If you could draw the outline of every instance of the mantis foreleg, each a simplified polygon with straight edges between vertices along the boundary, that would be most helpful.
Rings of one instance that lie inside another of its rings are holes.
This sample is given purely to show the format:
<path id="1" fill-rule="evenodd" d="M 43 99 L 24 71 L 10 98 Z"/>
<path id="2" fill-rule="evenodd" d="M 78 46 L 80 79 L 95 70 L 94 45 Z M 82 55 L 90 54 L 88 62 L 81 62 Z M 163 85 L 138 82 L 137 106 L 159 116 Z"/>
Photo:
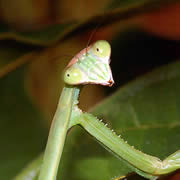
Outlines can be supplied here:
<path id="1" fill-rule="evenodd" d="M 113 131 L 108 128 L 104 123 L 92 115 L 87 113 L 83 113 L 78 117 L 76 117 L 75 121 L 81 125 L 86 131 L 98 140 L 103 146 L 122 160 L 133 169 L 136 173 L 149 179 L 156 179 L 158 176 L 170 173 L 180 168 L 180 150 L 174 153 L 164 160 L 162 162 L 159 158 L 152 156 L 148 155 L 138 150 L 131 146 L 118 135 Z"/>

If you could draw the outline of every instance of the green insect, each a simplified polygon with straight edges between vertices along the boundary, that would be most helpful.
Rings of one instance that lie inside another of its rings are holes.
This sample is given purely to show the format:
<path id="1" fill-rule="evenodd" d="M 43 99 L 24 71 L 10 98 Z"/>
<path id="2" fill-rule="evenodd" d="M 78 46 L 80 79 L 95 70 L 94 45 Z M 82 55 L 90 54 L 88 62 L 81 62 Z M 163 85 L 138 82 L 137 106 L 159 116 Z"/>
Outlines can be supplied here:
<path id="1" fill-rule="evenodd" d="M 84 49 L 73 58 L 70 62 L 67 67 L 67 69 L 64 74 L 64 79 L 65 83 L 72 85 L 87 84 L 99 84 L 103 85 L 112 86 L 114 82 L 109 64 L 110 64 L 110 60 L 111 50 L 110 44 L 107 41 L 103 40 L 99 40 L 93 44 L 88 47 Z"/>
<path id="2" fill-rule="evenodd" d="M 112 76 L 111 70 L 109 65 L 110 61 L 111 48 L 108 42 L 103 40 L 100 40 L 91 45 L 87 48 L 84 49 L 71 60 L 66 69 L 64 75 L 65 86 L 62 92 L 55 115 L 54 116 L 44 156 L 44 159 L 40 171 L 39 180 L 55 180 L 57 174 L 59 162 L 61 158 L 65 140 L 68 129 L 78 124 L 82 126 L 86 131 L 98 140 L 102 144 L 114 154 L 121 159 L 138 174 L 149 179 L 154 180 L 161 176 L 172 172 L 180 168 L 180 150 L 174 153 L 162 161 L 158 158 L 151 156 L 133 148 L 128 144 L 119 136 L 118 136 L 107 127 L 93 115 L 83 112 L 78 107 L 78 97 L 81 89 L 79 85 L 91 83 L 92 84 L 98 84 L 112 86 L 114 82 Z M 31 172 L 32 168 L 27 169 L 18 177 L 14 180 L 21 180 L 27 178 Z"/>

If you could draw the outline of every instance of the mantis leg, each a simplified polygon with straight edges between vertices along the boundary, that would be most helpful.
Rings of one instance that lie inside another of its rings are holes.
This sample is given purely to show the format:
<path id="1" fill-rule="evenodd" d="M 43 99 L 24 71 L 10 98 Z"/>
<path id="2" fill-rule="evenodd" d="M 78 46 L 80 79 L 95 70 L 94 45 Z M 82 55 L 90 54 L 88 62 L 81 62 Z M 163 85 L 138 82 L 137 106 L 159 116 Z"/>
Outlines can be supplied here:
<path id="1" fill-rule="evenodd" d="M 149 179 L 157 179 L 160 175 L 164 175 L 174 171 L 180 168 L 180 151 L 175 152 L 164 160 L 162 161 L 159 159 L 153 156 L 148 155 L 138 150 L 131 146 L 113 131 L 106 127 L 103 122 L 98 120 L 97 118 L 90 114 L 86 113 L 83 113 L 77 118 L 76 119 L 81 126 L 90 134 L 96 138 L 105 148 L 114 154 L 122 160 L 129 166 L 137 173 Z"/>

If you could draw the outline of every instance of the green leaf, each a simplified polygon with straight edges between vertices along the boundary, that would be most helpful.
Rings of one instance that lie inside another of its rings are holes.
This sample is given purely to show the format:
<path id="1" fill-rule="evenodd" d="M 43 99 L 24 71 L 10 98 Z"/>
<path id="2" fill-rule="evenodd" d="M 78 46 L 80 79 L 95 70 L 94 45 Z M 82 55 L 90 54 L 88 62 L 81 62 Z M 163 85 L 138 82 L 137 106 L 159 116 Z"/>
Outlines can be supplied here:
<path id="1" fill-rule="evenodd" d="M 94 108 L 95 109 L 91 112 L 101 119 L 117 132 L 117 134 L 121 134 L 124 140 L 127 140 L 129 144 L 144 152 L 163 159 L 180 148 L 180 143 L 180 99 L 179 95 L 180 89 L 180 62 L 175 62 L 177 63 L 167 65 L 152 72 L 134 81 L 119 89 L 116 93 Z M 123 176 L 132 171 L 126 165 L 111 154 L 102 147 L 91 137 L 83 130 L 80 128 L 75 127 L 70 131 L 67 142 L 65 146 L 63 158 L 61 165 L 62 170 L 60 172 L 61 179 L 86 180 L 108 180 L 112 178 Z"/>

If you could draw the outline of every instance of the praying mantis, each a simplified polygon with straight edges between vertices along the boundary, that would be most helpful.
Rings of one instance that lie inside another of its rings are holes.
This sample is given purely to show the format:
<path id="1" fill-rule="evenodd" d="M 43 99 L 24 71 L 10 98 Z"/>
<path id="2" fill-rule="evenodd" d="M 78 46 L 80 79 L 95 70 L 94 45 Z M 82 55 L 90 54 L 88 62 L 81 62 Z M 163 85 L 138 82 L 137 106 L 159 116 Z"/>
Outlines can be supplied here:
<path id="1" fill-rule="evenodd" d="M 94 116 L 79 109 L 78 104 L 78 99 L 80 91 L 83 85 L 88 84 L 98 84 L 106 86 L 112 86 L 114 82 L 110 66 L 110 62 L 111 48 L 109 43 L 104 40 L 99 40 L 89 46 L 78 53 L 70 62 L 64 72 L 64 78 L 65 86 L 62 92 L 55 115 L 54 116 L 50 131 L 41 169 L 40 168 L 39 180 L 55 180 L 57 175 L 58 168 L 62 153 L 68 129 L 76 125 L 80 125 L 101 144 L 125 163 L 134 171 L 140 175 L 148 179 L 153 180 L 157 179 L 161 176 L 172 172 L 180 168 L 180 150 L 172 154 L 162 161 L 158 158 L 144 153 L 131 146 L 112 130 L 108 128 L 106 124 L 99 120 Z M 23 180 L 20 177 L 15 180 Z"/>

